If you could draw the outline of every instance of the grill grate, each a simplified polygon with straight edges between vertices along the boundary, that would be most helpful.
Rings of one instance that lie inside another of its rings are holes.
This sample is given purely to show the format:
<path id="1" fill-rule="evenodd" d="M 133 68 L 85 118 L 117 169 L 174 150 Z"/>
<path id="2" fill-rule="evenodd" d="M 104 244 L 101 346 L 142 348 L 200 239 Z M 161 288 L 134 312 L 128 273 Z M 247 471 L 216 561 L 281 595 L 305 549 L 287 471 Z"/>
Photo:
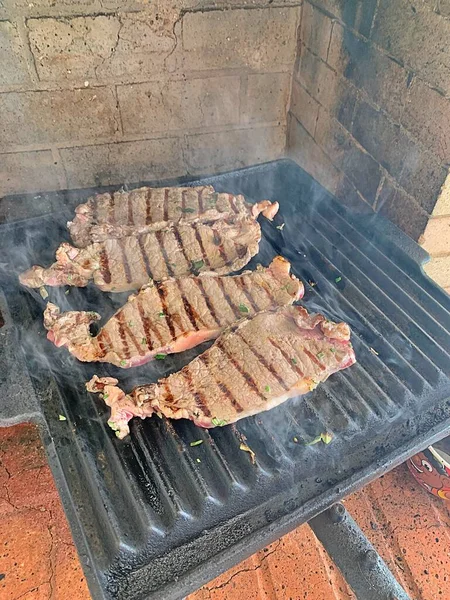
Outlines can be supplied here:
<path id="1" fill-rule="evenodd" d="M 231 426 L 207 431 L 196 428 L 190 421 L 132 420 L 130 438 L 119 442 L 106 425 L 107 409 L 97 398 L 84 392 L 84 384 L 93 374 L 117 376 L 126 389 L 156 379 L 180 368 L 196 355 L 199 349 L 126 371 L 107 365 L 84 365 L 46 341 L 42 321 L 43 301 L 38 293 L 20 289 L 15 274 L 36 262 L 51 262 L 57 243 L 69 237 L 64 224 L 78 203 L 91 192 L 46 195 L 44 205 L 54 207 L 50 214 L 0 225 L 0 248 L 6 267 L 0 274 L 0 280 L 25 356 L 49 439 L 50 457 L 94 597 L 128 599 L 181 597 L 191 590 L 405 458 L 433 438 L 444 437 L 450 425 L 450 298 L 422 274 L 420 263 L 426 255 L 398 229 L 378 217 L 350 214 L 293 162 L 280 161 L 202 180 L 220 190 L 244 194 L 251 199 L 279 200 L 281 209 L 274 223 L 262 222 L 263 238 L 259 255 L 248 265 L 268 264 L 274 255 L 281 252 L 293 265 L 293 273 L 305 282 L 304 306 L 350 323 L 358 364 L 337 374 L 311 394 Z M 98 310 L 106 320 L 126 299 L 126 294 L 108 295 L 90 287 L 82 290 L 49 289 L 49 298 L 64 309 Z M 323 431 L 333 432 L 332 444 L 305 445 Z M 243 435 L 258 458 L 252 466 L 249 454 L 238 449 Z M 16 202 L 24 214 L 30 197 Z M 190 442 L 199 439 L 205 443 L 191 448 Z M 59 421 L 58 414 L 64 414 L 68 421 Z"/>

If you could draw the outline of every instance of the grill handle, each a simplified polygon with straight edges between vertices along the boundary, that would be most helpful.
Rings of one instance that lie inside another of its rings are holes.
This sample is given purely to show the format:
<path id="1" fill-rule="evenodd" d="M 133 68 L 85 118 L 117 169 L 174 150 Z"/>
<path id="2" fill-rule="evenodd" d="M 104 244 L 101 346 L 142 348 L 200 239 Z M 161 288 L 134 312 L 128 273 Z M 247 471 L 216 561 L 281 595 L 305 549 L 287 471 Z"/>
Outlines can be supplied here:
<path id="1" fill-rule="evenodd" d="M 28 374 L 18 338 L 18 333 L 13 323 L 4 294 L 0 289 L 0 427 L 14 425 L 22 422 L 35 421 L 40 421 L 41 417 L 32 383 Z"/>
<path id="2" fill-rule="evenodd" d="M 346 510 L 343 504 L 339 503 L 311 519 L 308 523 L 323 546 L 357 596 L 358 600 L 411 600 L 395 578 L 375 549 L 367 539 L 362 531 Z"/>

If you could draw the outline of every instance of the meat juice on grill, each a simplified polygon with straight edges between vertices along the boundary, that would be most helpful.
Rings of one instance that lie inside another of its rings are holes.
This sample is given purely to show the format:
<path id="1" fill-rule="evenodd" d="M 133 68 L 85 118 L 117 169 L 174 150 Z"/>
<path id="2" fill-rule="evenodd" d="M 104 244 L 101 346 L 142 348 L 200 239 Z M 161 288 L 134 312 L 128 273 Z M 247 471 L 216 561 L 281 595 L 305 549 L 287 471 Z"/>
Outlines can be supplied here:
<path id="1" fill-rule="evenodd" d="M 155 383 L 134 388 L 128 395 L 118 387 L 116 379 L 94 377 L 85 385 L 89 391 L 102 393 L 104 401 L 111 409 L 109 424 L 120 439 L 129 433 L 128 421 L 135 416 L 146 418 L 154 413 L 175 419 L 191 419 L 196 425 L 207 428 L 226 425 L 274 407 L 293 397 L 307 393 L 332 374 L 355 363 L 355 356 L 350 340 L 350 330 L 348 324 L 329 321 L 321 314 L 310 314 L 301 306 L 291 306 L 258 313 L 252 318 L 241 321 L 227 328 L 211 347 L 179 371 Z"/>
<path id="2" fill-rule="evenodd" d="M 248 271 L 236 276 L 225 277 L 212 273 L 169 280 L 156 284 L 149 284 L 130 297 L 125 305 L 114 314 L 94 338 L 90 332 L 90 325 L 101 318 L 97 312 L 73 311 L 62 313 L 56 305 L 49 303 L 44 313 L 44 325 L 48 331 L 47 338 L 59 347 L 64 346 L 81 361 L 91 361 L 107 362 L 126 368 L 141 365 L 159 355 L 180 352 L 194 347 L 207 340 L 215 338 L 228 326 L 243 317 L 251 316 L 260 311 L 288 305 L 301 298 L 304 292 L 303 284 L 294 276 L 290 274 L 290 263 L 278 255 L 267 268 L 259 266 L 253 271 Z"/>

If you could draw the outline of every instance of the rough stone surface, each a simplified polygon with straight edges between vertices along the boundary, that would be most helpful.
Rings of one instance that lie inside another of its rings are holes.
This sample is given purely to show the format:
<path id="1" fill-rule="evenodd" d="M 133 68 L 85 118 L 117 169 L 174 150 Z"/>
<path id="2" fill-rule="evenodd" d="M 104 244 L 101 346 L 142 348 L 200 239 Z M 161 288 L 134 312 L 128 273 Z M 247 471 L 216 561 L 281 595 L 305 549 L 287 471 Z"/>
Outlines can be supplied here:
<path id="1" fill-rule="evenodd" d="M 235 124 L 239 123 L 239 110 L 240 78 L 235 76 L 200 79 L 195 79 L 172 81 L 161 83 L 156 82 L 130 85 L 118 87 L 118 95 L 124 131 L 126 133 L 136 133 L 179 130 L 186 130 L 214 126 Z M 283 84 L 285 89 L 287 93 L 287 85 Z"/>
<path id="2" fill-rule="evenodd" d="M 324 62 L 310 52 L 306 47 L 302 46 L 300 50 L 300 57 L 297 77 L 302 84 L 317 101 L 328 109 L 335 106 L 337 90 L 339 85 L 339 78 L 331 68 Z"/>
<path id="3" fill-rule="evenodd" d="M 113 78 L 128 80 L 141 80 L 147 77 L 154 76 L 155 72 L 174 69 L 176 57 L 176 37 L 173 31 L 172 19 L 167 19 L 161 26 L 152 12 L 77 17 L 63 20 L 54 18 L 42 19 L 28 19 L 28 23 L 31 47 L 40 79 L 47 81 L 74 80 L 97 80 L 104 81 Z"/>
<path id="4" fill-rule="evenodd" d="M 377 6 L 377 0 L 315 0 L 315 4 L 324 10 L 343 21 L 347 25 L 366 37 L 369 36 Z"/>
<path id="5" fill-rule="evenodd" d="M 424 231 L 428 221 L 428 215 L 419 205 L 416 201 L 403 190 L 394 186 L 390 180 L 386 178 L 380 192 L 376 207 L 377 212 L 383 215 L 393 222 L 413 239 L 417 241 Z"/>
<path id="6" fill-rule="evenodd" d="M 0 21 L 0 85 L 4 86 L 25 83 L 29 81 L 29 77 L 27 67 L 24 58 L 24 50 L 23 45 L 18 34 L 16 26 L 12 23 L 7 21 Z"/>
<path id="7" fill-rule="evenodd" d="M 434 280 L 437 284 L 444 288 L 450 287 L 450 255 L 434 258 L 424 265 L 424 270 L 430 278 Z"/>
<path id="8" fill-rule="evenodd" d="M 278 158 L 284 154 L 285 147 L 286 131 L 284 126 L 277 126 L 229 131 L 218 133 L 209 133 L 187 136 L 185 155 L 189 173 L 212 173 L 259 163 Z"/>
<path id="9" fill-rule="evenodd" d="M 328 52 L 333 24 L 332 20 L 326 15 L 312 6 L 309 2 L 305 2 L 303 8 L 300 31 L 300 38 L 309 50 L 323 60 L 327 61 Z"/>
<path id="10" fill-rule="evenodd" d="M 408 72 L 387 56 L 379 51 L 372 45 L 362 39 L 355 36 L 349 29 L 343 27 L 338 23 L 334 24 L 329 56 L 327 62 L 339 73 L 343 75 L 354 85 L 365 92 L 372 101 L 390 114 L 394 120 L 399 121 L 406 100 L 407 92 Z"/>
<path id="11" fill-rule="evenodd" d="M 309 133 L 313 137 L 314 137 L 320 105 L 294 78 L 292 85 L 290 111 Z"/>
<path id="12" fill-rule="evenodd" d="M 415 79 L 411 87 L 408 104 L 407 102 L 402 120 L 403 126 L 419 139 L 444 163 L 450 163 L 450 101 L 418 79 Z"/>
<path id="13" fill-rule="evenodd" d="M 7 149 L 16 145 L 47 144 L 59 142 L 90 139 L 100 137 L 113 136 L 118 128 L 116 102 L 112 89 L 104 88 L 14 93 L 0 94 L 0 147 Z"/>
<path id="14" fill-rule="evenodd" d="M 405 159 L 408 155 L 409 151 L 413 145 L 411 141 L 401 128 L 388 119 L 383 113 L 375 109 L 367 103 L 362 101 L 358 105 L 355 110 L 354 121 L 352 132 L 354 136 L 363 147 L 395 178 L 399 177 L 405 163 Z"/>
<path id="15" fill-rule="evenodd" d="M 29 152 L 5 154 L 0 155 L 0 197 L 11 193 L 22 192 L 30 192 L 44 190 L 55 190 L 60 188 L 56 170 L 51 151 L 41 151 L 39 152 Z"/>
<path id="16" fill-rule="evenodd" d="M 381 0 L 374 26 L 373 39 L 395 57 L 410 67 L 431 84 L 442 89 L 446 92 L 450 93 L 450 54 L 448 50 L 450 43 L 450 21 L 435 12 L 421 0 Z"/>
<path id="17" fill-rule="evenodd" d="M 316 142 L 320 145 L 336 167 L 345 173 L 369 203 L 373 205 L 381 177 L 380 165 L 370 156 L 359 148 L 350 134 L 336 121 L 327 114 L 325 110 L 320 109 L 315 136 Z"/>
<path id="18" fill-rule="evenodd" d="M 264 9 L 219 11 L 187 13 L 183 19 L 182 43 L 185 69 L 197 70 L 238 67 L 257 71 L 283 68 L 289 72 L 295 59 L 296 41 L 296 29 L 299 10 L 296 6 L 292 8 L 276 8 Z"/>
<path id="19" fill-rule="evenodd" d="M 303 126 L 295 117 L 291 116 L 289 120 L 289 130 L 287 154 L 295 161 L 331 193 L 335 193 L 338 186 L 343 176 L 334 165 L 322 149 Z"/>
<path id="20" fill-rule="evenodd" d="M 246 89 L 242 89 L 241 106 L 241 123 L 268 122 L 275 121 L 284 122 L 286 118 L 288 94 L 289 96 L 290 76 L 286 73 L 269 73 L 265 74 L 249 74 L 246 81 Z"/>
<path id="21" fill-rule="evenodd" d="M 111 184 L 132 183 L 178 176 L 186 173 L 182 155 L 181 140 L 177 138 L 160 139 L 70 148 L 60 150 L 68 182 L 69 188 L 97 186 Z"/>
<path id="22" fill-rule="evenodd" d="M 421 244 L 426 251 L 432 256 L 441 256 L 450 254 L 450 217 L 440 217 L 434 218 L 432 217 L 429 221 L 423 234 L 423 238 L 421 240 Z"/>

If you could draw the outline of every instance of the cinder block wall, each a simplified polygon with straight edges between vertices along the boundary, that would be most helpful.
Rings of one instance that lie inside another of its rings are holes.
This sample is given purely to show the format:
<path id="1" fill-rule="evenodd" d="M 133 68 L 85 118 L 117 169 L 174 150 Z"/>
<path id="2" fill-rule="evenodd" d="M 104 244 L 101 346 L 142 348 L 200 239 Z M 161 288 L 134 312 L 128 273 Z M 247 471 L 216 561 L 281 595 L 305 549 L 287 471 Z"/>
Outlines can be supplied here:
<path id="1" fill-rule="evenodd" d="M 433 227 L 427 226 L 447 175 L 450 162 L 450 7 L 448 0 L 308 0 L 303 4 L 299 37 L 298 59 L 294 74 L 288 133 L 288 148 L 292 157 L 344 202 L 363 210 L 381 212 L 435 254 L 448 256 L 450 235 L 450 204 L 442 202 L 439 216 L 432 217 Z M 440 279 L 441 285 L 450 286 L 450 267 L 446 279 Z"/>
<path id="2" fill-rule="evenodd" d="M 284 153 L 286 138 L 286 116 L 296 49 L 296 35 L 301 3 L 289 0 L 156 0 L 57 0 L 0 0 L 0 196 L 15 192 L 84 187 L 100 184 L 114 184 L 223 170 L 276 158 Z"/>

